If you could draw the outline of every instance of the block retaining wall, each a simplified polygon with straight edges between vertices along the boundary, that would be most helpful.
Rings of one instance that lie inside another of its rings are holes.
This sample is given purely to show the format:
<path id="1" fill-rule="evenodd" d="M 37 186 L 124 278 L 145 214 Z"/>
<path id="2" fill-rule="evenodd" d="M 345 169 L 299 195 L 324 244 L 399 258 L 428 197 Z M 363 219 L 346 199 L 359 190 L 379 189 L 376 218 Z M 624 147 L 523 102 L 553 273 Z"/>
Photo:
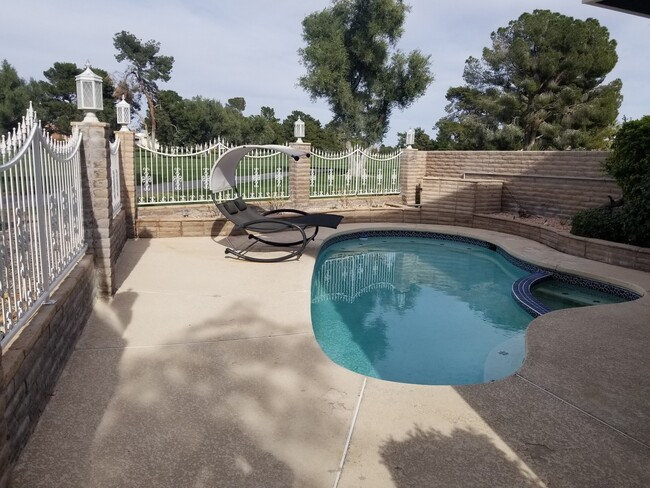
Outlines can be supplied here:
<path id="1" fill-rule="evenodd" d="M 471 214 L 476 213 L 497 213 L 501 211 L 501 204 L 503 189 L 503 182 L 495 180 L 477 180 L 453 178 L 424 177 L 422 181 L 421 203 L 428 211 L 441 212 L 451 212 Z"/>
<path id="2" fill-rule="evenodd" d="M 459 212 L 445 212 L 426 205 L 420 207 L 404 206 L 373 208 L 359 208 L 337 209 L 333 212 L 344 216 L 344 223 L 397 223 L 454 225 L 492 230 L 535 240 L 564 253 L 611 264 L 650 272 L 650 249 L 641 247 L 575 236 L 567 232 L 558 231 L 544 226 L 487 214 Z M 152 238 L 175 237 L 223 236 L 229 235 L 233 230 L 232 224 L 221 217 L 203 218 L 163 219 L 159 217 L 151 220 L 138 220 L 137 226 L 140 237 Z"/>
<path id="3" fill-rule="evenodd" d="M 567 218 L 584 209 L 602 206 L 609 202 L 608 195 L 615 199 L 621 198 L 621 190 L 615 181 L 603 172 L 602 164 L 609 152 L 595 151 L 525 151 L 513 152 L 491 151 L 428 151 L 425 176 L 448 178 L 463 178 L 497 180 L 503 181 L 504 187 L 502 202 L 502 210 L 506 212 L 524 211 L 540 216 Z"/>
<path id="4" fill-rule="evenodd" d="M 140 238 L 159 237 L 190 237 L 227 235 L 232 231 L 233 225 L 224 219 L 213 204 L 197 204 L 182 206 L 163 206 L 139 207 L 135 228 L 135 236 Z M 328 212 L 340 214 L 358 211 L 363 213 L 372 210 L 381 210 L 385 204 L 399 205 L 401 201 L 401 195 L 389 195 L 387 196 L 348 197 L 318 199 L 311 199 L 307 205 L 297 206 L 290 201 L 275 203 L 276 207 L 298 208 L 309 212 Z M 268 210 L 272 208 L 271 202 L 253 201 L 249 205 L 257 205 Z"/>
<path id="5" fill-rule="evenodd" d="M 6 425 L 6 432 L 0 432 L 0 488 L 8 487 L 11 468 L 29 439 L 63 369 L 92 310 L 97 290 L 95 270 L 92 255 L 86 255 L 63 281 L 51 296 L 54 303 L 50 305 L 43 305 L 29 323 L 25 325 L 15 339 L 8 344 L 2 352 L 2 397 L 0 401 L 0 412 L 3 416 L 1 425 Z"/>
<path id="6" fill-rule="evenodd" d="M 572 255 L 592 260 L 643 271 L 650 271 L 650 248 L 647 248 L 576 236 L 564 231 L 558 231 L 542 225 L 510 220 L 508 218 L 479 214 L 473 216 L 473 227 L 521 236 L 537 241 L 561 252 Z"/>

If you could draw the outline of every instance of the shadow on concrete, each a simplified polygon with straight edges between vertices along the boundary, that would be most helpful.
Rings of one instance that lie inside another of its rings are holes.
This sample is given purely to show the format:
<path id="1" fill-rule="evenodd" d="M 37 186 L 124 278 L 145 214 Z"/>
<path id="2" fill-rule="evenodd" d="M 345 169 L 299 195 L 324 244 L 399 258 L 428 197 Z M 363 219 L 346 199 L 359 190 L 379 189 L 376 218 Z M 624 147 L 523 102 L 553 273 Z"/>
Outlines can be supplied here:
<path id="1" fill-rule="evenodd" d="M 509 458 L 504 451 L 495 446 L 490 438 L 484 434 L 470 430 L 454 429 L 449 435 L 432 430 L 424 431 L 417 425 L 407 435 L 406 439 L 401 441 L 391 438 L 380 447 L 381 461 L 389 471 L 396 488 L 435 487 L 447 488 L 458 487 L 464 488 L 494 486 L 526 488 L 546 486 L 538 479 L 518 460 Z"/>
<path id="2" fill-rule="evenodd" d="M 650 486 L 649 407 L 647 400 L 650 390 L 650 378 L 647 373 L 647 346 L 650 342 L 650 330 L 647 326 L 647 305 L 636 301 L 623 304 L 568 309 L 544 315 L 533 322 L 527 332 L 527 358 L 517 375 L 495 383 L 454 388 L 459 394 L 481 417 L 539 476 L 548 480 L 551 486 L 618 487 Z M 637 310 L 621 315 L 624 308 Z"/>
<path id="3" fill-rule="evenodd" d="M 179 333 L 175 344 L 149 347 L 117 347 L 76 350 L 57 387 L 54 396 L 15 471 L 12 487 L 180 487 L 252 487 L 329 486 L 333 481 L 358 385 L 355 381 L 347 391 L 327 376 L 326 360 L 309 334 L 229 340 L 205 341 L 206 330 L 220 326 L 217 321 L 207 320 Z M 264 320 L 256 311 L 245 310 L 246 316 L 256 321 Z M 131 312 L 125 311 L 118 320 L 128 325 Z M 124 292 L 130 294 L 126 301 L 137 302 L 138 292 Z M 268 330 L 284 325 L 267 321 Z M 113 327 L 101 321 L 94 326 Z M 215 315 L 231 311 L 215 310 Z"/>
<path id="4" fill-rule="evenodd" d="M 120 251 L 120 254 L 117 260 L 116 269 L 114 279 L 116 290 L 116 294 L 120 294 L 122 286 L 127 278 L 136 267 L 138 263 L 142 258 L 150 246 L 150 239 L 146 238 L 141 238 L 137 239 L 128 239 Z"/>

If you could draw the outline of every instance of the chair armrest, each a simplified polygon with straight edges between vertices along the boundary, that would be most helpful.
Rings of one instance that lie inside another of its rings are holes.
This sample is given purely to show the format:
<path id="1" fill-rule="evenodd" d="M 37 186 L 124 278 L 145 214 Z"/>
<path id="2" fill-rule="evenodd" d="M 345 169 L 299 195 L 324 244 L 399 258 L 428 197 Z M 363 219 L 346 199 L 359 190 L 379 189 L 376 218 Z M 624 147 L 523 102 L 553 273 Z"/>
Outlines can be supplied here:
<path id="1" fill-rule="evenodd" d="M 301 215 L 310 215 L 308 214 L 310 213 L 295 209 L 274 209 L 276 210 L 271 210 L 263 212 L 262 215 L 265 216 L 280 213 L 295 213 Z"/>
<path id="2" fill-rule="evenodd" d="M 250 227 L 253 227 L 258 224 L 277 224 L 281 227 L 283 226 L 287 228 L 285 229 L 280 228 L 265 231 L 271 233 L 275 232 L 279 232 L 283 230 L 287 230 L 292 229 L 299 231 L 302 237 L 303 241 L 307 241 L 306 233 L 303 228 L 296 224 L 283 219 L 264 218 L 262 219 L 257 219 L 247 222 L 240 227 L 246 230 Z M 253 228 L 252 231 L 265 232 L 262 230 L 257 230 Z"/>

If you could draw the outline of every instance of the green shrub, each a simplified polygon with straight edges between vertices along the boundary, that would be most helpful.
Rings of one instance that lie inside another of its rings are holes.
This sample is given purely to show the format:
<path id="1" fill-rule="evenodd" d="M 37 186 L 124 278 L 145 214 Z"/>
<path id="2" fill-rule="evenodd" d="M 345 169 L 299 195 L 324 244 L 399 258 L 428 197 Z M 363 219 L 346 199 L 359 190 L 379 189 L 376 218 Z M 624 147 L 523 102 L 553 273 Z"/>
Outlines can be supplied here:
<path id="1" fill-rule="evenodd" d="M 607 173 L 614 177 L 623 190 L 624 197 L 628 197 L 643 181 L 650 177 L 650 116 L 645 116 L 641 119 L 625 122 L 620 128 L 612 145 L 612 150 L 605 163 L 604 167 Z"/>
<path id="2" fill-rule="evenodd" d="M 594 209 L 582 212 L 574 217 L 573 222 L 572 233 L 586 237 L 591 237 L 650 247 L 650 115 L 637 120 L 625 122 L 618 131 L 610 154 L 604 164 L 605 171 L 615 178 L 623 193 L 623 207 Z"/>
<path id="3" fill-rule="evenodd" d="M 628 242 L 640 246 L 650 247 L 650 174 L 646 174 L 625 196 L 625 202 L 623 208 L 622 221 L 622 225 Z"/>
<path id="4" fill-rule="evenodd" d="M 630 243 L 643 246 L 650 246 L 650 116 L 646 116 L 640 119 L 624 123 L 618 132 L 612 147 L 612 151 L 605 163 L 605 170 L 616 179 L 623 191 L 624 203 L 622 217 L 622 223 L 626 239 Z"/>
<path id="5" fill-rule="evenodd" d="M 572 220 L 572 224 L 571 233 L 578 236 L 594 238 L 618 242 L 625 242 L 626 238 L 623 229 L 622 220 L 621 216 L 623 212 L 622 206 L 613 208 L 601 208 L 584 210 L 576 214 Z"/>

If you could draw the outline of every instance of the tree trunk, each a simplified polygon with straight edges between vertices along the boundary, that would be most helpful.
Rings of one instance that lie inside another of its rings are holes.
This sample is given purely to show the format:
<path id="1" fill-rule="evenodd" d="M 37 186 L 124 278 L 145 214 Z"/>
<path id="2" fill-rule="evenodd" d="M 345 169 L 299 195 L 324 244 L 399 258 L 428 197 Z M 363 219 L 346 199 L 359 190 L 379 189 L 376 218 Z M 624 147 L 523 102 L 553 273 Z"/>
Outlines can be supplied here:
<path id="1" fill-rule="evenodd" d="M 153 99 L 150 95 L 146 94 L 146 98 L 149 110 L 149 116 L 150 114 L 152 128 L 151 133 L 151 138 L 150 147 L 152 150 L 156 150 L 156 120 Z"/>
<path id="2" fill-rule="evenodd" d="M 538 128 L 534 126 L 529 126 L 525 128 L 523 146 L 523 150 L 528 151 L 532 150 L 533 147 L 537 138 Z"/>
<path id="3" fill-rule="evenodd" d="M 525 136 L 524 140 L 523 149 L 525 151 L 530 151 L 534 144 L 535 138 L 534 132 L 533 134 L 528 134 L 528 132 Z"/>

